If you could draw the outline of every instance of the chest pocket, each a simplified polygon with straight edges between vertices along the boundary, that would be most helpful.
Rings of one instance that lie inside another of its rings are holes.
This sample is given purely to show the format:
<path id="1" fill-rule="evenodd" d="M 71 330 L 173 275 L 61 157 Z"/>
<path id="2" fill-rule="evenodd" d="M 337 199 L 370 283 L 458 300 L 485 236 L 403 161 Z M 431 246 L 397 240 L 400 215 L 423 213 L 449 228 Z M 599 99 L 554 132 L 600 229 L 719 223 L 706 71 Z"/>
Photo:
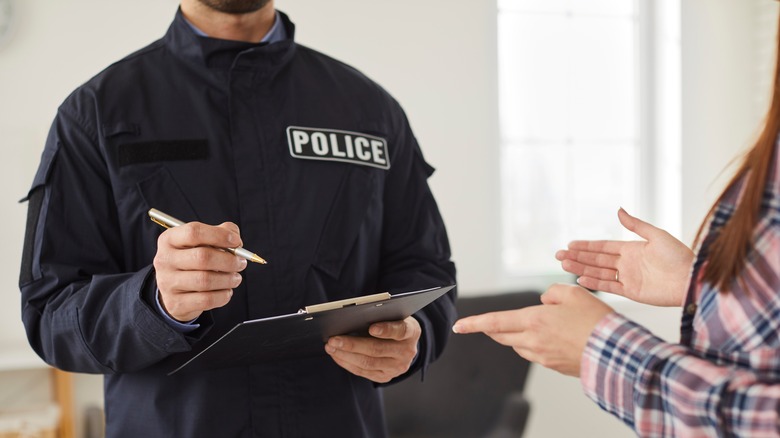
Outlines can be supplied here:
<path id="1" fill-rule="evenodd" d="M 149 220 L 145 212 L 154 207 L 186 222 L 198 220 L 204 221 L 209 218 L 198 217 L 196 205 L 197 199 L 191 195 L 197 193 L 207 196 L 196 183 L 205 179 L 201 176 L 212 165 L 209 143 L 205 138 L 195 139 L 182 139 L 174 135 L 160 135 L 160 138 L 139 135 L 140 128 L 130 123 L 118 123 L 104 128 L 107 145 L 114 167 L 112 184 L 121 218 L 134 218 L 136 222 L 125 226 L 132 230 L 132 225 L 141 226 L 150 237 L 158 235 L 163 230 Z M 136 243 L 137 233 L 125 235 L 128 249 L 127 259 L 139 263 L 147 263 L 156 250 L 156 239 L 146 238 L 144 246 Z"/>
<path id="2" fill-rule="evenodd" d="M 137 186 L 145 203 L 144 209 L 154 208 L 158 208 L 175 217 L 180 218 L 186 222 L 194 221 L 199 219 L 196 214 L 194 209 L 177 183 L 167 167 L 161 167 L 149 177 L 139 182 Z M 157 226 L 151 225 L 151 221 L 148 225 L 157 229 Z"/>
<path id="3" fill-rule="evenodd" d="M 381 205 L 381 193 L 377 172 L 351 165 L 349 170 L 343 178 L 328 215 L 317 245 L 313 262 L 314 266 L 331 277 L 339 278 L 345 263 L 354 247 L 361 232 L 369 233 L 368 240 L 374 243 L 376 252 L 378 252 L 381 236 L 381 208 L 371 208 L 375 205 Z"/>

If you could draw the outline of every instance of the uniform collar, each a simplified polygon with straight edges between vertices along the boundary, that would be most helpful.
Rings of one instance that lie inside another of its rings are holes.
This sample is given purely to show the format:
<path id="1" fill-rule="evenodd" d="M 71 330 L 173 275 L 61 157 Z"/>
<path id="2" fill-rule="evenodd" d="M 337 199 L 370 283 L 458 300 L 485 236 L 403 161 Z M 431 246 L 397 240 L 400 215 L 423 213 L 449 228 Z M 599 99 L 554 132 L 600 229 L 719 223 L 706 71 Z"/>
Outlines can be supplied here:
<path id="1" fill-rule="evenodd" d="M 174 20 L 163 39 L 164 44 L 176 55 L 190 62 L 213 68 L 227 68 L 236 67 L 252 69 L 259 68 L 267 68 L 283 62 L 289 58 L 294 50 L 294 36 L 295 26 L 284 13 L 277 11 L 277 24 L 282 26 L 284 38 L 277 42 L 250 43 L 217 39 L 198 35 L 184 17 L 179 8 Z"/>
<path id="2" fill-rule="evenodd" d="M 281 19 L 279 11 L 275 11 L 275 15 L 273 25 L 259 43 L 275 43 L 286 39 L 286 31 Z M 190 21 L 183 17 L 193 31 L 199 36 L 204 37 L 209 37 L 206 33 L 201 30 Z"/>

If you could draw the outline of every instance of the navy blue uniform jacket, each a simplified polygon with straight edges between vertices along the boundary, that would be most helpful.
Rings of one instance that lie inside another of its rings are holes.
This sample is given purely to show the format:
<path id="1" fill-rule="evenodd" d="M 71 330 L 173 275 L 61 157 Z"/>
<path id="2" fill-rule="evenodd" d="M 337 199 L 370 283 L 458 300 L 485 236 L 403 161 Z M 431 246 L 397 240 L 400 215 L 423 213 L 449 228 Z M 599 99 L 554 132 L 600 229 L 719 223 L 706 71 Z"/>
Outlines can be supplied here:
<path id="1" fill-rule="evenodd" d="M 109 437 L 373 437 L 385 435 L 380 387 L 339 367 L 327 355 L 255 366 L 165 375 L 240 321 L 293 312 L 305 305 L 382 291 L 395 292 L 455 283 L 446 231 L 426 180 L 433 170 L 424 160 L 402 109 L 388 93 L 351 67 L 294 42 L 294 25 L 282 14 L 289 39 L 266 46 L 196 37 L 179 12 L 164 38 L 110 66 L 71 94 L 58 110 L 29 194 L 28 221 L 20 280 L 24 322 L 31 346 L 45 361 L 64 370 L 104 374 L 107 432 Z M 152 206 L 183 220 L 217 224 L 229 220 L 239 224 L 244 245 L 268 259 L 269 265 L 249 265 L 228 306 L 202 314 L 198 330 L 182 335 L 167 324 L 153 305 L 155 283 L 152 263 L 161 228 L 148 219 L 147 210 Z M 408 375 L 427 366 L 443 350 L 454 316 L 454 294 L 446 295 L 415 315 L 423 329 L 419 353 Z"/>

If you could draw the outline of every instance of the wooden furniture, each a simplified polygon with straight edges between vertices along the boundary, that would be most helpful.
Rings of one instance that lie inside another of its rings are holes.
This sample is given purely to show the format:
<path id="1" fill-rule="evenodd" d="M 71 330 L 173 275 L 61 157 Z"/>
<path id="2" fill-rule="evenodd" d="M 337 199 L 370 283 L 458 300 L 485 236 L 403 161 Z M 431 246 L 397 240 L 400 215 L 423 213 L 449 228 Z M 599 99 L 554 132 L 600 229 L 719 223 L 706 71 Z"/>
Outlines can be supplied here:
<path id="1" fill-rule="evenodd" d="M 59 409 L 59 418 L 56 435 L 59 438 L 75 438 L 74 419 L 75 411 L 74 404 L 72 374 L 51 367 L 45 363 L 26 345 L 16 345 L 0 344 L 0 373 L 14 371 L 37 370 L 49 370 L 52 384 L 52 396 Z"/>
<path id="2" fill-rule="evenodd" d="M 60 408 L 60 418 L 58 428 L 58 438 L 74 438 L 74 408 L 73 383 L 71 374 L 52 367 L 52 371 L 54 390 L 54 397 Z"/>

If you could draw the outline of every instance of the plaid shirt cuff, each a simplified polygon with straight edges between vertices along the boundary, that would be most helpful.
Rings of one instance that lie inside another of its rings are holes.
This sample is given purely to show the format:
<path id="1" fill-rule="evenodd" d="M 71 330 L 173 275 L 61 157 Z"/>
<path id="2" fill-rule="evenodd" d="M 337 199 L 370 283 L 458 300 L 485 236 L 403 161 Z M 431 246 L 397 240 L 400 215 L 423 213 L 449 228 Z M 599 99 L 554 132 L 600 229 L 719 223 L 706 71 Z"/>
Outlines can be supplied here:
<path id="1" fill-rule="evenodd" d="M 632 428 L 635 423 L 634 413 L 635 385 L 652 353 L 664 342 L 642 327 L 617 313 L 611 313 L 603 318 L 594 329 L 590 336 L 581 361 L 580 379 L 585 394 L 594 401 L 603 409 L 619 418 Z"/>

